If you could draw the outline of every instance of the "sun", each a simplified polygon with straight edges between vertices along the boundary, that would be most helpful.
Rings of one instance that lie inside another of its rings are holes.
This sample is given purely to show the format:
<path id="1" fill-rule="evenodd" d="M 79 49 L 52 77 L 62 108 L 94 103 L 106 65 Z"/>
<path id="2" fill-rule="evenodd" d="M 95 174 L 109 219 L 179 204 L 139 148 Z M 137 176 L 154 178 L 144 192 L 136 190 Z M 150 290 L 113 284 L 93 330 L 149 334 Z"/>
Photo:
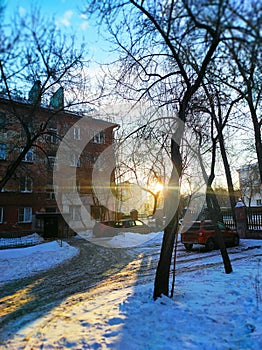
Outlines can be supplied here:
<path id="1" fill-rule="evenodd" d="M 157 194 L 157 192 L 162 192 L 163 190 L 163 184 L 159 182 L 155 184 L 157 185 L 154 186 L 154 190 Z"/>

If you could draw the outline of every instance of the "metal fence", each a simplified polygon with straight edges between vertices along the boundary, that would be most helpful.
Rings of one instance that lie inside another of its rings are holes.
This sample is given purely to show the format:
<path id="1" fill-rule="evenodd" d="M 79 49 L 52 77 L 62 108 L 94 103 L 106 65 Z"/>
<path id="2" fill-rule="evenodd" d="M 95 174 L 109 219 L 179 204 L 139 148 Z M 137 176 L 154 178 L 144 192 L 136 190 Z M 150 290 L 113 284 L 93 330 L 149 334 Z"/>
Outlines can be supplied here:
<path id="1" fill-rule="evenodd" d="M 227 226 L 231 228 L 232 229 L 236 229 L 236 225 L 234 220 L 231 208 L 225 208 L 221 209 L 223 217 L 223 220 L 226 225 Z"/>
<path id="2" fill-rule="evenodd" d="M 248 207 L 246 208 L 247 212 L 247 216 L 248 230 L 247 237 L 250 238 L 262 238 L 262 207 Z M 236 229 L 236 225 L 233 216 L 231 208 L 223 208 L 222 210 L 221 208 L 224 223 L 229 227 L 233 229 Z"/>

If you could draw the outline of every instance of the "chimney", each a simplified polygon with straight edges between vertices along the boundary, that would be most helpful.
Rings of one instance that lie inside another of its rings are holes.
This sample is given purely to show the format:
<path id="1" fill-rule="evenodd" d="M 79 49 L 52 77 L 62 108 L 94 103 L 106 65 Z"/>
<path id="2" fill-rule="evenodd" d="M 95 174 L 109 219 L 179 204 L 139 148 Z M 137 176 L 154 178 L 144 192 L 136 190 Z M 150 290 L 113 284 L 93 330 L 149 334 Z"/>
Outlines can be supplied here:
<path id="1" fill-rule="evenodd" d="M 39 80 L 37 80 L 33 85 L 30 91 L 29 92 L 28 98 L 29 102 L 33 104 L 40 105 L 41 101 L 41 81 Z"/>
<path id="2" fill-rule="evenodd" d="M 63 87 L 60 87 L 53 95 L 50 99 L 50 107 L 56 110 L 62 110 L 64 107 L 64 91 Z"/>

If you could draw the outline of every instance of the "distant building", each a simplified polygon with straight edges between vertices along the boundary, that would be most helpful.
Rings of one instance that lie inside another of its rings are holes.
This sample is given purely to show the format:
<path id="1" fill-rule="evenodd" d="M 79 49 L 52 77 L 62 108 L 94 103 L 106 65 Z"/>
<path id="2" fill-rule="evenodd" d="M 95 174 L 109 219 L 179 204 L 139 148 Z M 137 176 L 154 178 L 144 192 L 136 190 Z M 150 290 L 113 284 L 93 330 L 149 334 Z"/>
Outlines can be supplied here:
<path id="1" fill-rule="evenodd" d="M 30 132 L 38 129 L 47 122 L 47 127 L 40 137 L 36 139 L 33 147 L 29 150 L 19 166 L 0 194 L 0 232 L 21 231 L 44 231 L 42 218 L 49 218 L 50 228 L 57 234 L 60 229 L 64 231 L 65 227 L 59 228 L 59 224 L 67 226 L 59 219 L 60 212 L 55 199 L 55 189 L 53 185 L 53 170 L 55 166 L 56 152 L 63 137 L 72 126 L 72 137 L 76 143 L 83 137 L 81 130 L 73 125 L 82 118 L 87 118 L 87 122 L 90 127 L 88 132 L 93 134 L 92 140 L 87 144 L 79 159 L 73 152 L 68 159 L 68 167 L 76 167 L 76 183 L 72 185 L 68 178 L 68 190 L 77 191 L 84 198 L 85 204 L 94 219 L 105 219 L 108 214 L 107 209 L 99 204 L 94 195 L 91 181 L 92 169 L 99 155 L 114 142 L 114 129 L 117 125 L 106 121 L 80 115 L 63 109 L 57 110 L 55 102 L 63 106 L 63 91 L 60 89 L 58 98 L 52 100 L 50 107 L 45 107 L 40 104 L 33 105 L 28 101 L 11 101 L 0 95 L 0 181 L 10 165 L 17 157 L 25 145 L 26 134 L 21 124 L 26 123 Z M 71 206 L 67 202 L 66 209 L 71 221 L 81 224 L 81 209 L 77 206 Z"/>
<path id="2" fill-rule="evenodd" d="M 120 183 L 117 185 L 117 197 L 119 198 L 119 202 L 121 206 L 121 207 L 118 208 L 118 212 L 123 214 L 124 215 L 129 215 L 132 210 L 137 210 L 140 215 L 143 211 L 143 207 L 146 196 L 143 190 L 139 185 L 132 183 L 129 182 L 129 181 L 125 181 Z"/>
<path id="3" fill-rule="evenodd" d="M 242 198 L 246 206 L 250 207 L 251 206 L 262 206 L 262 188 L 259 173 L 258 165 L 257 163 L 253 163 L 251 164 L 247 164 L 238 169 L 239 176 L 239 180 L 240 188 L 243 198 Z"/>

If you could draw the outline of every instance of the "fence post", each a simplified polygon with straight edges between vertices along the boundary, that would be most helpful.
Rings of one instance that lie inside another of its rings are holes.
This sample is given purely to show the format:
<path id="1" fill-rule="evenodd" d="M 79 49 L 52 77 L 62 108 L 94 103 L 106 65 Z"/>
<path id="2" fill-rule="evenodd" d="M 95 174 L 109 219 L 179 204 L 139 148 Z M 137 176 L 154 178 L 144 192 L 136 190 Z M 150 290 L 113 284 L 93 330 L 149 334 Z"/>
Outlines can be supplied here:
<path id="1" fill-rule="evenodd" d="M 248 228 L 247 211 L 246 207 L 242 201 L 240 200 L 239 200 L 236 205 L 235 208 L 236 226 L 237 231 L 241 239 L 242 238 L 247 238 Z"/>

